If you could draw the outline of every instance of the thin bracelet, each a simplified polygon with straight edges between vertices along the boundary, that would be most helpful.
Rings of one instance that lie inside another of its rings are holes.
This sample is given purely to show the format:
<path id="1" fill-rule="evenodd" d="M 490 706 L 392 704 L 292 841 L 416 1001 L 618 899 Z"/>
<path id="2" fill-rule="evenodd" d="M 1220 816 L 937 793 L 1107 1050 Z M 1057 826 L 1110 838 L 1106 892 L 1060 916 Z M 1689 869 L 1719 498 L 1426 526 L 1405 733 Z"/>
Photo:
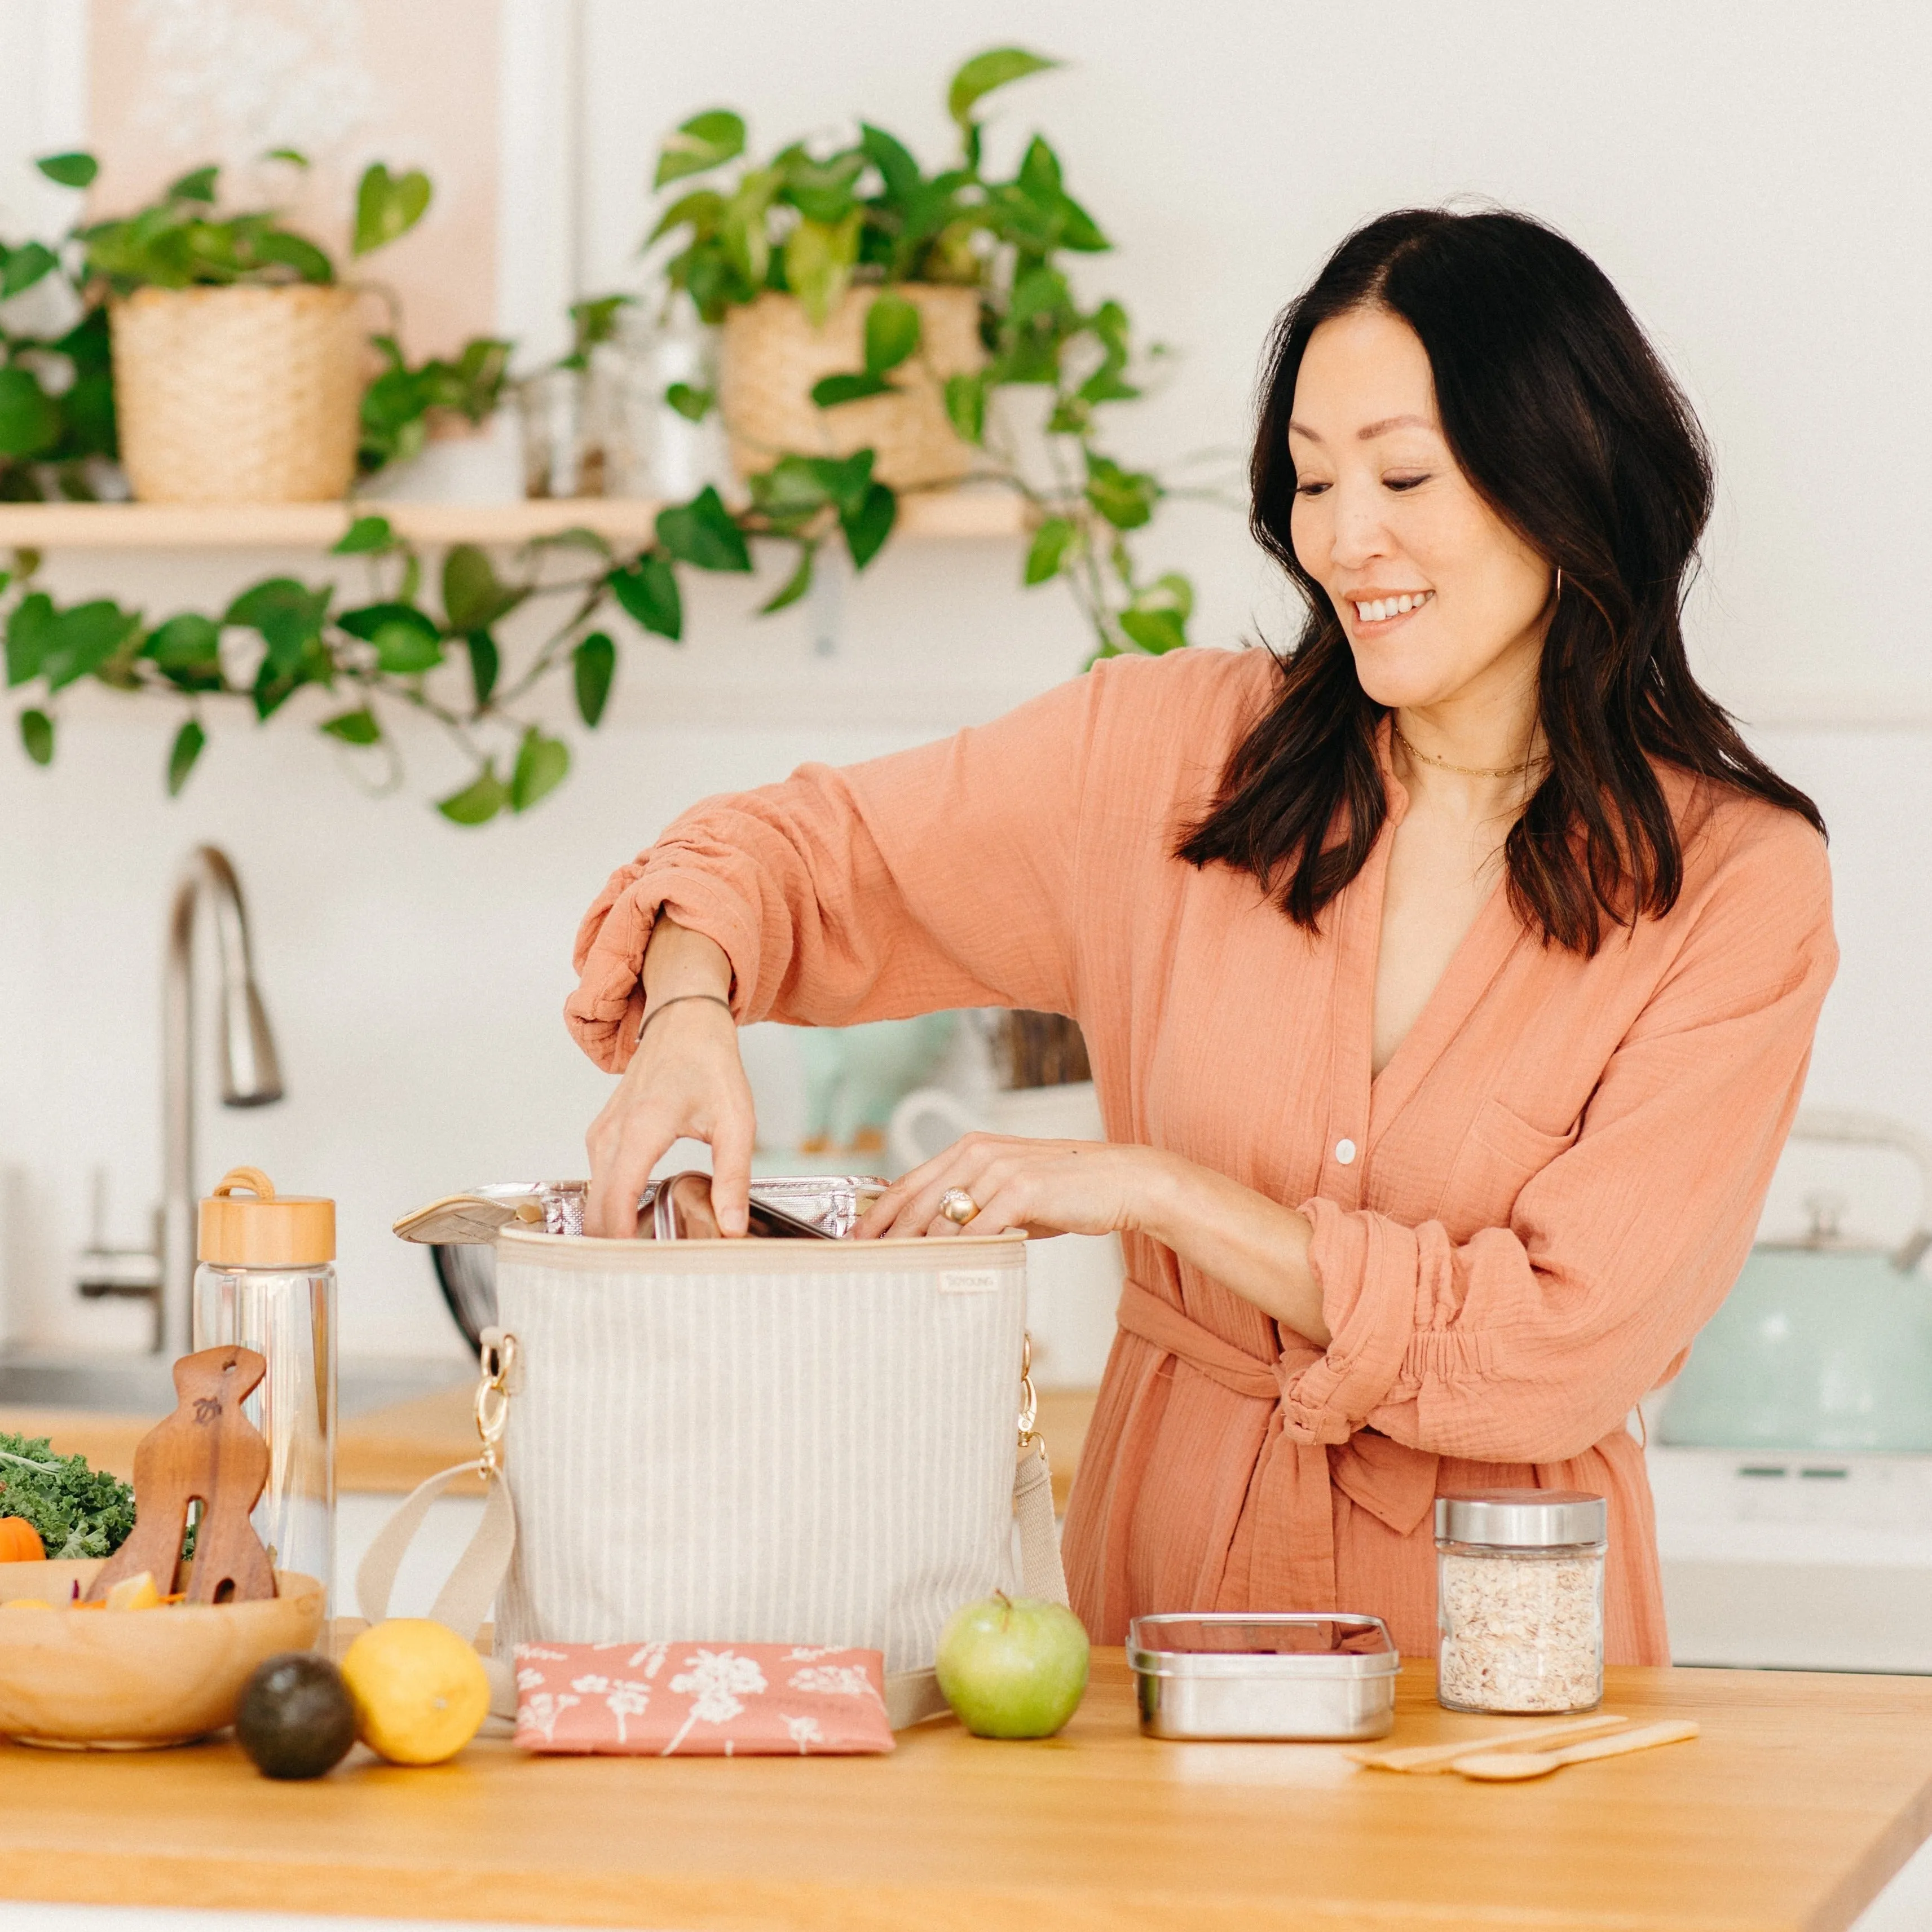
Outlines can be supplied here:
<path id="1" fill-rule="evenodd" d="M 722 996 L 698 993 L 673 996 L 662 1001 L 646 1015 L 640 1024 L 637 1038 L 637 1044 L 640 1045 L 644 1033 L 653 1020 L 670 1006 L 686 1000 L 704 1000 L 722 1005 L 729 1013 L 732 1012 L 730 1000 Z"/>

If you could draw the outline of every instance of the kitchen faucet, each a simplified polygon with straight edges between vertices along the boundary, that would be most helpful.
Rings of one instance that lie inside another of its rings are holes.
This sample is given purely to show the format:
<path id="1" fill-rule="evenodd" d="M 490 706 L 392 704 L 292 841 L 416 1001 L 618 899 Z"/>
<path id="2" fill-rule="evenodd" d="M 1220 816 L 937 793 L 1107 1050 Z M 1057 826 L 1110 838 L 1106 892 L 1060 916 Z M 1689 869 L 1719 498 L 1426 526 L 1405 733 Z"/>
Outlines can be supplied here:
<path id="1" fill-rule="evenodd" d="M 206 900 L 214 915 L 220 977 L 218 1026 L 222 1101 L 230 1107 L 252 1107 L 278 1101 L 284 1092 L 274 1038 L 254 978 L 249 928 L 242 892 L 232 865 L 221 850 L 204 844 L 193 851 L 177 878 L 168 920 L 163 989 L 162 1128 L 163 1195 L 152 1252 L 107 1250 L 98 1244 L 82 1253 L 77 1286 L 84 1296 L 122 1295 L 152 1300 L 155 1312 L 154 1349 L 177 1358 L 192 1348 L 191 1292 L 196 1246 L 193 1050 L 194 1032 L 194 938 L 197 911 Z"/>

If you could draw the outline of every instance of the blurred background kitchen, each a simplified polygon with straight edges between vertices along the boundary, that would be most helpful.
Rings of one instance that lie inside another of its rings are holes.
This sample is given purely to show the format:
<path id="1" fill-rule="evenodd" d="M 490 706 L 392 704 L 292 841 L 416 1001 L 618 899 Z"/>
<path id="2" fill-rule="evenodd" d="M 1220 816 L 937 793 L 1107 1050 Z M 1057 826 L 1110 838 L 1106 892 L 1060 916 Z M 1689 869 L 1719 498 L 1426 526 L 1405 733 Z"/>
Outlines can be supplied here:
<path id="1" fill-rule="evenodd" d="M 957 147 L 946 83 L 968 55 L 1018 44 L 1063 61 L 984 100 L 986 174 L 1008 179 L 1040 130 L 1112 250 L 1066 256 L 1083 305 L 1117 296 L 1156 358 L 1143 395 L 1107 414 L 1106 450 L 1176 488 L 1132 537 L 1144 578 L 1186 574 L 1191 648 L 1291 637 L 1295 613 L 1233 508 L 1260 345 L 1273 316 L 1351 225 L 1392 206 L 1472 196 L 1545 217 L 1597 257 L 1672 360 L 1716 445 L 1721 494 L 1688 628 L 1700 671 L 1830 822 L 1844 964 L 1820 1026 L 1807 1106 L 1862 1112 L 1932 1136 L 1932 1012 L 1923 996 L 1932 857 L 1932 620 L 1914 582 L 1932 387 L 1918 338 L 1932 299 L 1932 167 L 1912 77 L 1932 58 L 1932 16 L 1900 4 L 1738 10 L 1645 0 L 1552 8 L 1520 0 L 1180 6 L 941 0 L 891 14 L 849 0 L 802 8 L 536 0 L 0 0 L 0 239 L 58 237 L 81 204 L 35 158 L 92 152 L 87 219 L 125 212 L 191 168 L 220 161 L 225 203 L 275 202 L 332 247 L 368 163 L 425 172 L 432 205 L 362 276 L 393 292 L 412 364 L 484 337 L 515 344 L 501 407 L 479 428 L 433 417 L 430 442 L 368 483 L 372 498 L 453 508 L 434 529 L 511 561 L 526 494 L 599 489 L 634 552 L 652 526 L 627 502 L 733 481 L 715 410 L 694 423 L 662 398 L 710 386 L 716 344 L 664 296 L 652 176 L 665 136 L 704 109 L 741 111 L 754 158 L 802 136 L 823 155 L 850 143 L 860 118 L 893 130 L 932 170 Z M 343 1353 L 460 1378 L 464 1346 L 422 1252 L 390 1236 L 398 1214 L 469 1184 L 580 1172 L 583 1132 L 608 1088 L 562 1027 L 575 925 L 606 875 L 696 796 L 893 749 L 988 718 L 1082 668 L 1094 638 L 1063 584 L 1021 584 L 1033 539 L 1004 500 L 975 492 L 964 512 L 911 511 L 860 575 L 828 544 L 812 590 L 768 616 L 794 560 L 767 544 L 754 577 L 683 569 L 680 644 L 606 608 L 616 668 L 595 730 L 571 676 L 550 680 L 528 713 L 571 757 L 556 788 L 467 826 L 434 808 L 472 785 L 476 767 L 436 724 L 386 712 L 381 748 L 316 730 L 352 700 L 304 688 L 261 726 L 244 700 L 206 704 L 206 746 L 172 800 L 164 784 L 181 710 L 82 678 L 59 693 L 52 763 L 35 763 L 9 718 L 0 784 L 0 1325 L 16 1354 L 146 1349 L 152 1312 L 136 1298 L 77 1294 L 84 1247 L 141 1248 L 162 1188 L 160 991 L 167 904 L 186 855 L 212 843 L 238 868 L 286 1094 L 258 1110 L 221 1106 L 213 1054 L 201 1054 L 198 1186 L 241 1161 L 340 1203 Z M 1932 1292 L 1912 1259 L 1886 1278 L 1885 1327 L 1853 1337 L 1834 1420 L 1767 1444 L 1743 1403 L 1791 1311 L 1772 1306 L 1709 1360 L 1702 1422 L 1648 1415 L 1674 1639 L 1680 1660 L 1932 1670 Z M 60 604 L 108 598 L 156 622 L 278 574 L 367 597 L 367 562 L 251 525 L 106 539 L 75 514 L 47 545 L 39 579 Z M 1767 1239 L 1832 1225 L 1855 1243 L 1897 1251 L 1921 1211 L 1909 1136 L 1888 1148 L 1794 1144 L 1766 1214 Z M 851 1154 L 855 1123 L 826 1126 L 826 1081 L 793 1034 L 748 1035 L 768 1169 Z M 620 292 L 595 363 L 631 401 L 623 450 L 585 470 L 570 377 L 571 305 Z M 972 1120 L 1003 1104 L 986 1024 L 970 1021 L 881 1077 L 893 1092 L 937 1082 Z M 1087 1270 L 1045 1316 L 1046 1381 L 1076 1391 L 1096 1378 L 1109 1326 L 1104 1268 Z M 506 667 L 547 634 L 530 610 L 500 626 Z M 560 453 L 533 476 L 524 430 L 548 420 Z M 27 332 L 40 286 L 0 304 L 0 328 Z M 1858 1294 L 1808 1276 L 1765 1294 Z"/>

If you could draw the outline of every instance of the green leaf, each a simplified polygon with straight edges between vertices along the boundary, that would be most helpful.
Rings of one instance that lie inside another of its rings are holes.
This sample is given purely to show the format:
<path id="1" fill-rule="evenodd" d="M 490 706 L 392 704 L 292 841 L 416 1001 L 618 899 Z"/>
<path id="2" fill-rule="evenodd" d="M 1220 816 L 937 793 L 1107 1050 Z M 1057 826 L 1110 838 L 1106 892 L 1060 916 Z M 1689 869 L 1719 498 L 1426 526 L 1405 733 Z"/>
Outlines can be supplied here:
<path id="1" fill-rule="evenodd" d="M 866 370 L 880 376 L 905 362 L 919 347 L 921 338 L 921 316 L 917 306 L 904 296 L 888 291 L 875 298 L 867 311 L 864 334 Z"/>
<path id="2" fill-rule="evenodd" d="M 780 158 L 783 184 L 780 196 L 809 219 L 831 225 L 842 222 L 853 210 L 856 180 L 865 168 L 866 158 L 861 150 L 849 150 L 822 162 L 814 160 L 802 148 L 796 148 Z"/>
<path id="3" fill-rule="evenodd" d="M 4 271 L 0 271 L 0 300 L 9 299 L 31 287 L 58 266 L 58 258 L 52 250 L 38 242 L 31 241 L 11 250 L 7 256 Z"/>
<path id="4" fill-rule="evenodd" d="M 376 162 L 364 172 L 358 190 L 352 253 L 358 258 L 400 238 L 416 224 L 430 204 L 433 189 L 427 175 L 417 170 L 392 176 L 385 164 Z"/>
<path id="5" fill-rule="evenodd" d="M 1030 586 L 1046 581 L 1058 574 L 1078 534 L 1075 524 L 1064 518 L 1050 518 L 1042 521 L 1036 530 L 1029 549 L 1024 572 L 1024 583 Z"/>
<path id="6" fill-rule="evenodd" d="M 382 735 L 380 723 L 367 705 L 339 714 L 323 722 L 318 729 L 346 743 L 357 746 L 367 746 L 378 742 Z"/>
<path id="7" fill-rule="evenodd" d="M 286 146 L 268 149 L 262 158 L 266 160 L 280 160 L 304 170 L 310 166 L 309 158 L 302 151 Z"/>
<path id="8" fill-rule="evenodd" d="M 725 198 L 713 188 L 692 191 L 674 201 L 662 214 L 642 244 L 644 248 L 677 227 L 688 225 L 694 230 L 694 239 L 714 233 L 726 206 Z"/>
<path id="9" fill-rule="evenodd" d="M 273 578 L 249 588 L 235 599 L 224 616 L 224 624 L 254 629 L 262 636 L 268 650 L 263 668 L 269 681 L 280 680 L 292 674 L 308 647 L 317 642 L 333 592 L 332 586 L 322 586 L 312 591 L 292 578 Z"/>
<path id="10" fill-rule="evenodd" d="M 874 482 L 869 484 L 862 502 L 853 511 L 842 510 L 841 523 L 854 567 L 862 571 L 886 542 L 896 520 L 898 498 L 887 485 Z"/>
<path id="11" fill-rule="evenodd" d="M 1121 631 L 1142 650 L 1157 656 L 1186 646 L 1187 642 L 1182 616 L 1173 609 L 1127 609 L 1119 615 L 1118 621 Z"/>
<path id="12" fill-rule="evenodd" d="M 813 577 L 817 544 L 805 542 L 800 544 L 799 559 L 793 573 L 780 590 L 760 608 L 760 614 L 769 614 L 785 608 L 802 598 L 810 588 Z"/>
<path id="13" fill-rule="evenodd" d="M 856 208 L 844 220 L 833 225 L 806 219 L 800 221 L 784 242 L 784 265 L 787 284 L 800 302 L 814 326 L 822 328 L 845 291 L 855 259 L 863 213 Z"/>
<path id="14" fill-rule="evenodd" d="M 525 548 L 530 549 L 560 548 L 584 550 L 608 560 L 614 555 L 609 542 L 597 532 L 583 526 L 572 526 L 557 532 L 529 538 Z"/>
<path id="15" fill-rule="evenodd" d="M 1018 278 L 1013 286 L 1009 308 L 1010 320 L 1018 325 L 1036 316 L 1050 314 L 1070 302 L 1070 290 L 1064 274 L 1042 264 L 1029 269 Z"/>
<path id="16" fill-rule="evenodd" d="M 780 458 L 768 470 L 754 473 L 747 479 L 754 508 L 776 527 L 787 531 L 809 520 L 826 506 L 834 482 L 843 480 L 842 470 L 828 478 L 820 460 L 793 454 Z M 855 487 L 862 494 L 862 478 Z"/>
<path id="17" fill-rule="evenodd" d="M 555 788 L 568 773 L 571 760 L 568 746 L 559 740 L 548 737 L 533 726 L 526 730 L 520 745 L 510 783 L 508 800 L 512 811 L 520 813 L 530 808 Z"/>
<path id="18" fill-rule="evenodd" d="M 441 636 L 440 629 L 427 613 L 407 601 L 385 601 L 345 610 L 335 620 L 340 628 L 351 635 L 371 643 L 386 628 L 406 628 L 434 642 Z"/>
<path id="19" fill-rule="evenodd" d="M 384 626 L 372 639 L 379 669 L 392 675 L 418 675 L 434 668 L 443 662 L 444 653 L 441 641 L 433 634 L 426 637 L 414 624 L 399 622 Z"/>
<path id="20" fill-rule="evenodd" d="M 429 670 L 442 662 L 442 632 L 432 618 L 412 604 L 388 601 L 343 612 L 337 621 L 344 631 L 374 646 L 379 668 L 393 675 L 413 675 Z"/>
<path id="21" fill-rule="evenodd" d="M 982 442 L 984 433 L 987 383 L 983 375 L 977 374 L 956 374 L 946 378 L 944 394 L 946 412 L 956 434 L 969 443 L 976 446 Z"/>
<path id="22" fill-rule="evenodd" d="M 715 392 L 709 388 L 699 388 L 680 381 L 669 385 L 664 394 L 666 404 L 681 416 L 694 423 L 703 422 L 715 401 Z"/>
<path id="23" fill-rule="evenodd" d="M 682 622 L 681 596 L 676 577 L 668 559 L 656 552 L 643 554 L 629 566 L 610 572 L 606 580 L 620 606 L 644 628 L 676 642 L 681 638 Z"/>
<path id="24" fill-rule="evenodd" d="M 356 516 L 345 534 L 332 547 L 333 554 L 370 554 L 384 552 L 393 547 L 396 541 L 391 524 L 386 516 L 372 514 Z"/>
<path id="25" fill-rule="evenodd" d="M 178 796 L 206 743 L 206 732 L 198 720 L 190 718 L 183 724 L 173 740 L 166 768 L 166 788 L 170 797 Z"/>
<path id="26" fill-rule="evenodd" d="M 660 153 L 653 181 L 654 188 L 662 188 L 674 180 L 708 170 L 743 153 L 746 134 L 742 117 L 728 110 L 706 110 L 685 122 L 667 139 Z"/>
<path id="27" fill-rule="evenodd" d="M 93 183 L 98 170 L 98 164 L 93 154 L 83 152 L 71 152 L 39 158 L 34 164 L 44 176 L 60 185 L 84 189 Z"/>
<path id="28" fill-rule="evenodd" d="M 254 264 L 286 266 L 294 270 L 302 281 L 322 285 L 332 284 L 335 278 L 334 266 L 326 253 L 307 238 L 284 230 L 270 229 L 255 239 L 251 251 Z"/>
<path id="29" fill-rule="evenodd" d="M 442 585 L 447 628 L 452 632 L 466 632 L 488 628 L 524 601 L 526 591 L 505 585 L 498 579 L 487 553 L 475 544 L 453 545 L 444 559 Z"/>
<path id="30" fill-rule="evenodd" d="M 745 537 L 713 486 L 710 485 L 686 504 L 669 506 L 660 512 L 655 522 L 658 541 L 671 556 L 704 570 L 748 573 L 753 567 Z"/>
<path id="31" fill-rule="evenodd" d="M 482 771 L 470 784 L 438 802 L 437 808 L 446 818 L 459 825 L 472 826 L 483 824 L 496 815 L 508 801 L 508 792 L 496 774 L 494 760 L 487 762 Z"/>
<path id="32" fill-rule="evenodd" d="M 46 394 L 33 374 L 26 368 L 10 364 L 0 368 L 0 458 L 29 459 L 53 448 L 62 434 L 62 412 L 58 404 Z"/>
<path id="33" fill-rule="evenodd" d="M 1128 472 L 1109 459 L 1090 453 L 1088 460 L 1088 477 L 1084 496 L 1096 512 L 1117 529 L 1128 530 L 1144 526 L 1151 518 L 1155 503 L 1162 493 L 1157 479 L 1147 473 Z"/>
<path id="34" fill-rule="evenodd" d="M 32 761 L 44 767 L 50 764 L 54 752 L 54 724 L 46 713 L 38 709 L 28 709 L 19 714 L 19 730 L 23 748 Z"/>
<path id="35" fill-rule="evenodd" d="M 194 170 L 176 179 L 164 191 L 164 200 L 172 201 L 192 201 L 211 205 L 215 201 L 220 170 L 218 165 L 207 165 Z"/>
<path id="36" fill-rule="evenodd" d="M 1062 170 L 1058 156 L 1042 136 L 1034 135 L 1024 154 L 1017 178 L 1018 185 L 1034 200 L 1049 207 L 1057 203 L 1063 194 Z"/>
<path id="37" fill-rule="evenodd" d="M 1108 252 L 1113 245 L 1090 214 L 1078 202 L 1063 194 L 1058 203 L 1059 238 L 1061 246 L 1078 252 Z"/>
<path id="38" fill-rule="evenodd" d="M 573 680 L 578 710 L 586 725 L 594 728 L 599 724 L 608 703 L 616 669 L 616 647 L 609 634 L 601 632 L 589 634 L 576 646 L 572 654 Z"/>
<path id="39" fill-rule="evenodd" d="M 881 375 L 867 373 L 844 373 L 825 376 L 814 384 L 810 393 L 813 403 L 820 409 L 832 408 L 847 403 L 894 392 L 894 386 Z"/>
<path id="40" fill-rule="evenodd" d="M 219 651 L 220 627 L 205 614 L 181 613 L 163 622 L 149 634 L 141 654 L 154 662 L 177 687 L 186 690 L 218 690 L 224 682 Z"/>
<path id="41" fill-rule="evenodd" d="M 49 634 L 53 624 L 54 608 L 51 598 L 45 592 L 34 592 L 23 598 L 10 612 L 7 626 L 6 649 L 8 687 L 16 687 L 39 676 Z"/>
<path id="42" fill-rule="evenodd" d="M 469 634 L 464 640 L 469 655 L 476 708 L 480 712 L 487 706 L 500 672 L 500 653 L 492 634 L 487 630 L 476 630 Z"/>
<path id="43" fill-rule="evenodd" d="M 1013 46 L 987 50 L 968 60 L 954 74 L 947 93 L 947 112 L 964 131 L 970 122 L 974 107 L 986 94 L 1023 77 L 1060 65 L 1060 62 Z"/>
<path id="44" fill-rule="evenodd" d="M 125 611 L 110 600 L 96 600 L 63 610 L 51 621 L 44 636 L 40 672 L 50 690 L 58 690 L 96 670 L 129 640 L 140 621 L 137 615 Z"/>
<path id="45" fill-rule="evenodd" d="M 1192 615 L 1195 599 L 1193 587 L 1190 579 L 1179 572 L 1168 572 L 1156 579 L 1150 591 L 1137 601 L 1137 608 L 1166 608 L 1173 609 L 1184 623 Z"/>
<path id="46" fill-rule="evenodd" d="M 861 150 L 878 171 L 888 202 L 903 206 L 921 185 L 921 171 L 915 158 L 894 136 L 874 126 L 861 122 Z"/>

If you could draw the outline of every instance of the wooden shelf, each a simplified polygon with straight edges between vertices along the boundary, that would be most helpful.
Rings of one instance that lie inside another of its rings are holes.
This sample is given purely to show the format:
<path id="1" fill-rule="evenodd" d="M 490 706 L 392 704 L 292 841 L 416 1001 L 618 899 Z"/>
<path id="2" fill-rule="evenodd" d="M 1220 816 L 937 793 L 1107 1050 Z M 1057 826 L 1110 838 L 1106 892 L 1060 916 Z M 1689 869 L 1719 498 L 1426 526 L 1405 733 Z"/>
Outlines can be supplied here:
<path id="1" fill-rule="evenodd" d="M 384 514 L 399 536 L 422 543 L 512 545 L 576 527 L 592 530 L 621 549 L 650 542 L 659 503 L 646 500 L 582 499 L 533 500 L 487 504 L 370 501 L 257 505 L 0 503 L 0 548 L 145 550 L 284 548 L 326 550 L 339 539 L 355 515 Z M 898 531 L 904 536 L 986 539 L 1016 536 L 1024 529 L 1020 500 L 1003 489 L 970 489 L 906 496 L 901 501 Z"/>

